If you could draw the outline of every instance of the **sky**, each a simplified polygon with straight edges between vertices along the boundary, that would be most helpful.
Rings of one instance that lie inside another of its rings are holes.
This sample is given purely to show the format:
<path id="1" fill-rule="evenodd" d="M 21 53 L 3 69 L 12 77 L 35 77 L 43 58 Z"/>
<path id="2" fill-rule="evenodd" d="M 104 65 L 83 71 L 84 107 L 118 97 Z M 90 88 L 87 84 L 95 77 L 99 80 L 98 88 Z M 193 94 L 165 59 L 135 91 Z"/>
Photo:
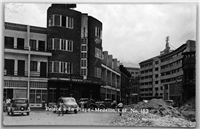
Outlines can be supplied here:
<path id="1" fill-rule="evenodd" d="M 163 4 L 165 3 L 155 4 L 121 3 L 119 4 L 115 3 L 111 4 L 90 4 L 77 4 L 76 10 L 89 15 L 96 18 L 101 21 L 103 25 L 102 36 L 102 43 L 103 51 L 107 51 L 111 55 L 119 61 L 126 67 L 139 67 L 140 62 L 158 55 L 165 49 L 166 37 L 169 36 L 169 42 L 171 49 L 175 49 L 184 44 L 188 40 L 196 40 L 196 35 L 197 21 L 196 3 Z M 51 5 L 51 3 L 6 3 L 4 7 L 4 21 L 9 22 L 30 25 L 35 26 L 46 27 L 46 22 L 47 10 Z"/>

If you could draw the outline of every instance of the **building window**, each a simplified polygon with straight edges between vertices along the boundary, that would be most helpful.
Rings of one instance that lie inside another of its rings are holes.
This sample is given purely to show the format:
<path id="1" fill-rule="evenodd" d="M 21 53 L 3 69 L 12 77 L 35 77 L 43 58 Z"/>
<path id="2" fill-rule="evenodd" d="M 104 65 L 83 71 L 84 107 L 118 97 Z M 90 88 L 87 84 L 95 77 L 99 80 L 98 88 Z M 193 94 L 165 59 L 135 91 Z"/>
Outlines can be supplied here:
<path id="1" fill-rule="evenodd" d="M 87 67 L 87 60 L 85 59 L 81 59 L 81 67 Z"/>
<path id="2" fill-rule="evenodd" d="M 65 62 L 59 62 L 60 64 L 60 68 L 61 66 L 60 71 L 61 73 L 65 73 L 65 67 L 66 69 L 65 64 Z"/>
<path id="3" fill-rule="evenodd" d="M 46 103 L 47 97 L 47 91 L 45 90 L 31 89 L 30 90 L 30 103 L 42 103 L 42 101 L 45 101 Z"/>
<path id="4" fill-rule="evenodd" d="M 52 49 L 56 50 L 60 50 L 60 39 L 56 39 L 58 38 L 54 39 L 53 40 L 54 48 Z"/>
<path id="5" fill-rule="evenodd" d="M 102 59 L 102 52 L 99 48 L 95 48 L 95 57 L 101 59 Z"/>
<path id="6" fill-rule="evenodd" d="M 87 44 L 87 38 L 83 38 L 82 40 L 82 44 Z"/>
<path id="7" fill-rule="evenodd" d="M 157 67 L 156 66 L 155 71 L 158 71 L 159 68 Z"/>
<path id="8" fill-rule="evenodd" d="M 81 76 L 86 76 L 87 74 L 87 68 L 81 68 Z"/>
<path id="9" fill-rule="evenodd" d="M 158 78 L 159 75 L 157 74 L 156 73 L 155 78 Z"/>
<path id="10" fill-rule="evenodd" d="M 53 62 L 53 67 L 54 67 L 53 71 L 54 73 L 58 73 L 59 71 L 59 62 Z"/>
<path id="11" fill-rule="evenodd" d="M 81 58 L 87 58 L 87 53 L 81 53 Z"/>
<path id="12" fill-rule="evenodd" d="M 30 71 L 37 71 L 37 61 L 31 61 L 30 64 Z"/>
<path id="13" fill-rule="evenodd" d="M 74 23 L 74 22 L 73 18 L 68 17 L 56 14 L 49 16 L 49 27 L 54 26 L 64 27 L 68 28 L 73 29 Z"/>
<path id="14" fill-rule="evenodd" d="M 59 50 L 68 51 L 72 52 L 73 50 L 73 41 L 71 40 L 67 40 L 63 39 L 53 38 L 54 39 L 50 39 L 49 42 L 48 49 L 51 50 Z"/>
<path id="15" fill-rule="evenodd" d="M 87 46 L 81 46 L 81 51 L 87 51 Z"/>
<path id="16" fill-rule="evenodd" d="M 66 50 L 66 40 L 61 40 L 61 50 Z"/>
<path id="17" fill-rule="evenodd" d="M 63 62 L 53 61 L 49 63 L 50 67 L 49 65 L 49 72 L 52 73 L 65 73 L 70 74 L 71 72 L 72 74 L 73 66 L 72 64 L 68 62 Z"/>
<path id="18" fill-rule="evenodd" d="M 6 48 L 14 48 L 14 37 L 5 37 L 4 43 Z"/>
<path id="19" fill-rule="evenodd" d="M 4 62 L 5 63 L 4 66 L 5 71 L 4 75 L 14 75 L 14 74 L 15 60 L 13 59 L 5 59 Z"/>
<path id="20" fill-rule="evenodd" d="M 36 50 L 36 40 L 30 39 L 30 44 L 31 50 Z"/>
<path id="21" fill-rule="evenodd" d="M 102 32 L 100 28 L 96 27 L 95 28 L 95 36 L 101 39 L 102 38 L 101 34 L 102 36 Z"/>
<path id="22" fill-rule="evenodd" d="M 38 44 L 38 50 L 41 51 L 45 51 L 45 41 L 39 41 Z"/>
<path id="23" fill-rule="evenodd" d="M 73 41 L 69 40 L 68 39 L 67 46 L 67 51 L 73 51 Z"/>
<path id="24" fill-rule="evenodd" d="M 20 49 L 24 49 L 24 39 L 22 38 L 17 38 L 17 48 Z"/>
<path id="25" fill-rule="evenodd" d="M 61 26 L 60 23 L 61 22 L 60 19 L 60 15 L 54 15 L 54 26 Z"/>
<path id="26" fill-rule="evenodd" d="M 49 89 L 49 102 L 57 102 L 56 97 L 56 89 Z"/>
<path id="27" fill-rule="evenodd" d="M 158 64 L 159 62 L 160 61 L 156 61 L 155 64 Z"/>
<path id="28" fill-rule="evenodd" d="M 101 78 L 101 68 L 99 68 L 95 67 L 95 77 L 100 78 Z"/>
<path id="29" fill-rule="evenodd" d="M 68 17 L 68 26 L 67 27 L 71 29 L 73 29 L 73 18 Z"/>
<path id="30" fill-rule="evenodd" d="M 62 27 L 66 27 L 66 17 L 64 16 L 62 16 Z"/>

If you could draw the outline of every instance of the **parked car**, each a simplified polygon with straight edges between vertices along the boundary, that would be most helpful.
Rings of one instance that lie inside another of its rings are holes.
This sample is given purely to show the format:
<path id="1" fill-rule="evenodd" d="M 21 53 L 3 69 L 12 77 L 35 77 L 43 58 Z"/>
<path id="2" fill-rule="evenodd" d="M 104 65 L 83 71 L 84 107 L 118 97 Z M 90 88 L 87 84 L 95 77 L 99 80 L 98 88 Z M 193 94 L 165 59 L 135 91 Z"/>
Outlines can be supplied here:
<path id="1" fill-rule="evenodd" d="M 87 98 L 81 98 L 79 101 L 79 106 L 82 108 L 88 108 L 93 109 L 98 108 L 98 106 L 93 99 Z"/>
<path id="2" fill-rule="evenodd" d="M 112 101 L 114 100 L 108 99 L 103 100 L 105 101 L 97 101 L 96 103 L 100 109 L 109 108 L 115 108 L 117 102 Z"/>
<path id="3" fill-rule="evenodd" d="M 79 107 L 76 101 L 73 97 L 62 97 L 58 99 L 57 104 L 57 105 L 54 105 L 54 108 L 56 109 L 60 108 L 57 106 L 59 102 L 61 102 L 62 101 L 64 105 L 64 109 L 65 113 L 70 112 L 72 112 L 77 113 L 79 109 Z M 57 111 L 59 110 L 54 110 L 54 113 L 59 112 Z"/>
<path id="4" fill-rule="evenodd" d="M 12 99 L 10 104 L 7 108 L 7 114 L 10 115 L 10 114 L 13 115 L 16 113 L 22 113 L 20 114 L 26 113 L 28 116 L 30 114 L 30 110 L 29 103 L 27 98 L 15 98 L 13 99 Z"/>

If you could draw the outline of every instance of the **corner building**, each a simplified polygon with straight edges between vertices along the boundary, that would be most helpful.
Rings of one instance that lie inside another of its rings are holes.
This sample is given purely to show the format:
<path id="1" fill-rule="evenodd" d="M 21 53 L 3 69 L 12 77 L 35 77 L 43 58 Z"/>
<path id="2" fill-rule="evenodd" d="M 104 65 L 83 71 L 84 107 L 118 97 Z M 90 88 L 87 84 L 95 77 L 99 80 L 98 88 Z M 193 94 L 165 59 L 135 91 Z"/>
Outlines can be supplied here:
<path id="1" fill-rule="evenodd" d="M 169 46 L 168 42 L 166 43 L 166 47 L 164 51 L 161 51 L 160 55 L 141 62 L 140 63 L 140 99 L 142 100 L 144 99 L 161 98 L 165 100 L 174 100 L 177 102 L 184 102 L 193 97 L 195 97 L 195 79 L 195 61 L 195 51 L 196 45 L 195 47 L 196 42 L 191 40 L 187 40 L 186 42 L 176 49 L 172 51 Z"/>
<path id="2" fill-rule="evenodd" d="M 52 104 L 56 102 L 60 96 L 72 96 L 77 100 L 83 97 L 86 98 L 100 99 L 101 75 L 102 43 L 102 23 L 93 17 L 87 15 L 72 9 L 77 5 L 71 4 L 52 4 L 47 11 L 47 28 L 9 23 L 5 22 L 4 29 L 4 100 L 8 98 L 14 98 L 27 97 L 30 101 L 30 107 L 42 107 L 42 102 L 44 101 L 48 104 Z"/>
<path id="3" fill-rule="evenodd" d="M 49 59 L 49 70 L 48 93 L 48 103 L 55 103 L 59 97 L 64 96 L 72 96 L 77 100 L 83 97 L 98 99 L 100 98 L 101 74 L 102 43 L 101 37 L 102 33 L 102 23 L 98 20 L 92 17 L 72 9 L 69 4 L 52 4 L 52 6 L 48 8 L 47 13 L 47 39 L 48 51 L 52 53 L 52 55 Z"/>

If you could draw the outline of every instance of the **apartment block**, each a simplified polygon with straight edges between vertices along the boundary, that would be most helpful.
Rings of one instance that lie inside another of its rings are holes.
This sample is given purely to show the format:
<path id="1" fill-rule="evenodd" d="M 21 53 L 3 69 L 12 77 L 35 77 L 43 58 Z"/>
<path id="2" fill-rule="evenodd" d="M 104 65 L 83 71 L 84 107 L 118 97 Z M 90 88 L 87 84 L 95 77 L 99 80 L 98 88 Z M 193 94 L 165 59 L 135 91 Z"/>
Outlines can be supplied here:
<path id="1" fill-rule="evenodd" d="M 121 75 L 119 69 L 119 61 L 111 55 L 109 55 L 107 51 L 103 51 L 102 68 L 102 79 L 101 94 L 101 98 L 102 100 L 106 99 L 110 99 L 119 101 L 120 99 L 120 83 Z"/>

